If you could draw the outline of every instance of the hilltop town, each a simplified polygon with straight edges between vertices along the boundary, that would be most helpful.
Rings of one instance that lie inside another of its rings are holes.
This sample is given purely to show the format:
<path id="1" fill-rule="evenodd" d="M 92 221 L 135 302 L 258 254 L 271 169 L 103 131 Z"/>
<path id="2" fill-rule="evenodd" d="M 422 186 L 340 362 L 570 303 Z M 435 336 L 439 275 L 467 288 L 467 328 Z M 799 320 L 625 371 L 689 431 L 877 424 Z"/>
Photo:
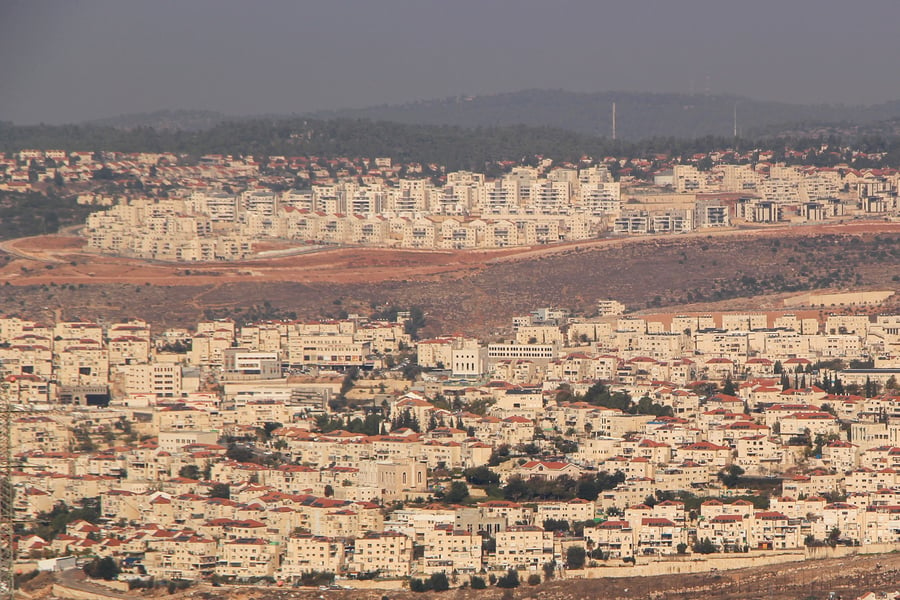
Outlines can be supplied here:
<path id="1" fill-rule="evenodd" d="M 149 323 L 38 322 L 14 315 L 0 319 L 0 353 L 13 406 L 14 485 L 18 560 L 50 569 L 69 555 L 111 560 L 120 580 L 216 583 L 279 582 L 286 585 L 409 586 L 415 591 L 461 585 L 510 587 L 557 578 L 693 572 L 897 549 L 900 533 L 900 315 L 806 312 L 632 315 L 616 300 L 601 300 L 590 317 L 544 307 L 513 319 L 511 339 L 490 342 L 452 335 L 416 340 L 422 314 L 400 311 L 328 321 L 200 321 L 194 328 L 157 330 Z M 810 298 L 826 305 L 880 303 L 888 293 Z"/>
<path id="2" fill-rule="evenodd" d="M 697 230 L 783 223 L 828 223 L 854 218 L 893 219 L 898 213 L 898 171 L 890 168 L 853 168 L 850 164 L 876 163 L 884 156 L 848 150 L 844 154 L 814 148 L 776 154 L 772 151 L 717 151 L 678 158 L 662 154 L 645 158 L 611 157 L 564 162 L 538 156 L 522 162 L 500 161 L 486 166 L 485 172 L 449 171 L 439 164 L 397 163 L 390 158 L 203 155 L 198 158 L 170 153 L 69 152 L 61 150 L 24 150 L 0 160 L 0 182 L 7 191 L 73 189 L 79 203 L 93 210 L 81 232 L 88 249 L 101 253 L 166 261 L 197 262 L 244 259 L 256 255 L 277 256 L 279 250 L 340 245 L 449 250 L 506 248 L 593 239 L 603 235 L 679 234 Z M 821 152 L 832 166 L 813 166 L 822 160 Z"/>
<path id="3" fill-rule="evenodd" d="M 65 569 L 78 560 L 91 577 L 116 579 L 120 588 L 247 584 L 439 591 L 452 587 L 505 589 L 559 579 L 685 574 L 892 552 L 900 545 L 900 325 L 892 279 L 878 265 L 893 265 L 900 170 L 874 167 L 884 155 L 823 147 L 801 150 L 714 151 L 686 156 L 608 157 L 559 162 L 541 156 L 486 164 L 483 173 L 380 158 L 23 150 L 0 158 L 0 184 L 12 222 L 19 198 L 70 202 L 85 224 L 44 209 L 42 234 L 72 224 L 69 232 L 4 242 L 4 305 L 21 309 L 0 319 L 0 355 L 11 412 L 16 557 L 21 571 Z M 625 283 L 573 281 L 595 273 L 597 259 L 645 263 L 667 251 L 674 257 Z M 712 313 L 661 306 L 780 294 L 760 310 Z M 263 281 L 316 282 L 320 287 L 284 290 L 294 300 L 257 303 Z M 566 307 L 525 305 L 524 287 L 559 282 L 552 296 Z M 492 310 L 507 315 L 532 306 L 500 328 L 474 298 L 509 304 Z M 509 289 L 462 290 L 477 272 Z M 386 296 L 352 287 L 394 280 L 404 283 Z M 175 280 L 202 282 L 210 287 L 176 293 Z M 168 307 L 176 296 L 204 320 L 184 320 L 184 307 Z M 430 277 L 441 282 L 429 294 L 413 288 Z M 661 295 L 674 273 L 685 282 Z M 468 320 L 464 333 L 440 325 Z M 228 284 L 261 286 L 254 294 Z M 842 263 L 827 258 L 840 247 Z"/>
<path id="4" fill-rule="evenodd" d="M 835 7 L 769 2 L 718 3 L 715 10 L 675 3 L 511 3 L 278 2 L 263 6 L 240 1 L 39 3 L 3 1 L 0 104 L 0 600 L 752 600 L 900 600 L 900 80 L 890 76 L 900 53 L 896 2 L 870 3 L 861 19 Z"/>

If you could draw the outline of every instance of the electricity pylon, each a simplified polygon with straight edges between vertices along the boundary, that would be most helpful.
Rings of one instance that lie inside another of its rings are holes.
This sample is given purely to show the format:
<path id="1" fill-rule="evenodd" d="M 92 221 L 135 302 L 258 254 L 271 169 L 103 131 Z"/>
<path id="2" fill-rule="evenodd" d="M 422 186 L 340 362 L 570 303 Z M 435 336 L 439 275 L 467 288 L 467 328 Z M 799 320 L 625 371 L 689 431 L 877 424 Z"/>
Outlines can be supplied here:
<path id="1" fill-rule="evenodd" d="M 14 408 L 7 383 L 3 382 L 0 388 L 0 600 L 12 600 L 14 593 L 14 562 L 15 558 L 13 546 L 14 538 L 14 490 L 12 481 L 13 463 L 12 434 L 12 422 Z"/>

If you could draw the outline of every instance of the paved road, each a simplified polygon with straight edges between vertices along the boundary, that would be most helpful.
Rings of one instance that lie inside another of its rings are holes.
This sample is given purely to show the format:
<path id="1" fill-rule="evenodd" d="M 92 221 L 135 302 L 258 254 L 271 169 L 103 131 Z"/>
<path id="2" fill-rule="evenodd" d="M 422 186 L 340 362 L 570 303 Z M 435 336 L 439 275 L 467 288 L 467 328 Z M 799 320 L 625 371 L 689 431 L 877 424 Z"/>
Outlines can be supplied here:
<path id="1" fill-rule="evenodd" d="M 87 580 L 81 568 L 73 568 L 62 571 L 56 575 L 59 585 L 73 589 L 100 595 L 117 600 L 133 600 L 133 595 L 113 590 L 105 586 Z"/>

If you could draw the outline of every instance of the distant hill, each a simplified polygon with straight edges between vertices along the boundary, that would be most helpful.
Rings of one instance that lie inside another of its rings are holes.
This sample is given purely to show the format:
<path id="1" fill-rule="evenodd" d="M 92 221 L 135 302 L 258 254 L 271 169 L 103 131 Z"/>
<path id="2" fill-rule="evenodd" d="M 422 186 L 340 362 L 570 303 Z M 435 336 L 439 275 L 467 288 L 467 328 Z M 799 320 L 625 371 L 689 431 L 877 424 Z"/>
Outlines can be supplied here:
<path id="1" fill-rule="evenodd" d="M 591 136 L 612 137 L 612 104 L 616 103 L 617 139 L 632 141 L 663 137 L 693 139 L 708 136 L 732 137 L 736 112 L 739 135 L 745 139 L 782 135 L 788 132 L 794 136 L 831 134 L 868 135 L 882 132 L 885 122 L 900 120 L 900 100 L 873 105 L 805 105 L 764 101 L 731 95 L 667 94 L 632 92 L 579 93 L 560 90 L 526 90 L 517 92 L 477 96 L 461 96 L 400 104 L 307 113 L 303 118 L 316 120 L 359 119 L 421 125 L 451 125 L 469 129 L 521 125 L 559 129 Z M 127 130 L 150 128 L 162 132 L 184 131 L 189 132 L 206 131 L 226 122 L 255 120 L 272 121 L 296 121 L 300 116 L 270 114 L 235 116 L 204 110 L 162 110 L 157 112 L 124 115 L 86 122 L 82 125 Z M 896 128 L 890 125 L 885 133 L 894 134 Z"/>
<path id="2" fill-rule="evenodd" d="M 129 130 L 146 127 L 162 131 L 199 131 L 209 129 L 225 121 L 234 120 L 234 118 L 215 111 L 199 110 L 162 110 L 149 113 L 128 114 L 85 122 L 85 125 Z"/>
<path id="3" fill-rule="evenodd" d="M 900 101 L 868 106 L 824 105 L 803 105 L 755 100 L 731 95 L 700 95 L 615 92 L 581 93 L 558 90 L 527 90 L 519 92 L 470 97 L 465 96 L 395 105 L 312 113 L 313 118 L 359 118 L 417 124 L 453 125 L 467 128 L 491 126 L 524 125 L 554 127 L 589 135 L 610 136 L 612 129 L 612 103 L 616 103 L 617 138 L 627 140 L 638 140 L 656 137 L 696 138 L 706 136 L 733 136 L 735 109 L 740 136 L 747 137 L 776 134 L 783 128 L 802 130 L 841 125 L 861 125 L 900 118 Z"/>

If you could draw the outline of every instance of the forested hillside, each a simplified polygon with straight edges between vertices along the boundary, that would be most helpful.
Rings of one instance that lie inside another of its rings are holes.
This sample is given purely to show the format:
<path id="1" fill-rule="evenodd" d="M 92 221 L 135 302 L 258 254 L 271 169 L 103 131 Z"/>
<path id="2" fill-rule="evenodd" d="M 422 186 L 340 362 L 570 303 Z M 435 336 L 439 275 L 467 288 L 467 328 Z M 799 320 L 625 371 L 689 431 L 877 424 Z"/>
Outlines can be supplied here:
<path id="1" fill-rule="evenodd" d="M 295 118 L 280 120 L 265 119 L 225 122 L 203 131 L 166 131 L 145 127 L 128 130 L 113 127 L 92 125 L 39 126 L 16 126 L 0 124 L 0 151 L 12 152 L 25 148 L 51 148 L 67 150 L 100 150 L 126 152 L 173 152 L 199 155 L 213 153 L 265 156 L 275 155 L 358 156 L 388 156 L 404 162 L 438 163 L 452 169 L 466 168 L 482 170 L 486 161 L 515 160 L 542 154 L 560 160 L 576 160 L 584 155 L 599 156 L 631 154 L 648 151 L 700 152 L 713 147 L 733 146 L 733 140 L 719 139 L 680 140 L 658 139 L 633 144 L 546 127 L 509 126 L 468 129 L 454 126 L 417 125 L 357 119 L 336 119 L 324 121 Z"/>
<path id="2" fill-rule="evenodd" d="M 619 141 L 548 127 L 509 126 L 468 129 L 454 126 L 418 125 L 356 119 L 315 120 L 294 118 L 281 120 L 263 119 L 225 122 L 203 131 L 171 131 L 142 127 L 130 130 L 95 125 L 35 126 L 16 126 L 0 123 L 0 152 L 14 152 L 25 148 L 133 152 L 173 152 L 199 156 L 210 153 L 265 156 L 387 156 L 402 162 L 436 163 L 451 170 L 468 169 L 483 171 L 487 163 L 497 161 L 532 161 L 536 155 L 563 161 L 575 161 L 584 156 L 650 157 L 660 152 L 676 158 L 715 150 L 734 149 L 740 151 L 772 149 L 778 158 L 786 143 L 783 139 L 735 139 L 731 137 L 674 138 L 652 138 L 635 142 Z M 883 165 L 900 166 L 900 138 L 875 136 L 853 140 L 853 148 L 866 152 L 884 152 Z M 834 137 L 830 141 L 841 154 L 831 156 L 825 164 L 846 160 L 840 145 L 850 143 Z M 821 140 L 797 138 L 789 141 L 797 148 L 819 147 Z M 810 164 L 819 164 L 814 157 Z"/>

